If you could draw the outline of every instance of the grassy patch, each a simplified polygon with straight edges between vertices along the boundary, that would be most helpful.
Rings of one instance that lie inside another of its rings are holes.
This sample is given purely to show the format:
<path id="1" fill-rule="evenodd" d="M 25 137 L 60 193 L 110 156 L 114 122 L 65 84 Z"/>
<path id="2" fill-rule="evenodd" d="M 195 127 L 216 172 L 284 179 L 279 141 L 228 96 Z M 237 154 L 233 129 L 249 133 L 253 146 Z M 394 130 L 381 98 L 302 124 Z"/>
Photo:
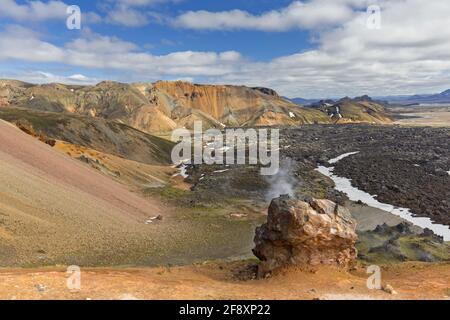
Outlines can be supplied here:
<path id="1" fill-rule="evenodd" d="M 408 261 L 437 262 L 450 260 L 450 248 L 448 243 L 440 243 L 429 237 L 424 237 L 413 235 L 400 236 L 398 239 L 391 239 L 389 242 L 389 237 L 385 237 L 373 234 L 361 233 L 359 236 L 359 240 L 357 247 L 359 253 L 359 257 L 362 261 L 377 264 L 390 264 Z"/>
<path id="2" fill-rule="evenodd" d="M 404 252 L 406 256 L 412 260 L 416 260 L 420 261 L 426 258 L 434 259 L 440 261 L 450 260 L 450 250 L 449 246 L 444 243 L 439 243 L 435 242 L 428 238 L 416 237 L 410 237 L 399 238 L 399 244 L 402 252 Z"/>

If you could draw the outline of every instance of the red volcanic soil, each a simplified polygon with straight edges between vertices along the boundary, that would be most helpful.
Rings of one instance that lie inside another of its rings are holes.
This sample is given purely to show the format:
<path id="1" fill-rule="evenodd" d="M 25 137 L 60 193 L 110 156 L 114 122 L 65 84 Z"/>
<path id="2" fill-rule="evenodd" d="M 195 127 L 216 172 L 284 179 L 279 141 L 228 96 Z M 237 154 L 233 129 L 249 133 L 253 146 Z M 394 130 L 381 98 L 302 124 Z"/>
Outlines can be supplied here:
<path id="1" fill-rule="evenodd" d="M 45 145 L 37 140 L 23 133 L 8 123 L 0 121 L 0 161 L 6 161 L 13 164 L 17 167 L 31 171 L 35 174 L 45 178 L 54 183 L 61 183 L 70 188 L 74 188 L 95 197 L 99 201 L 104 201 L 108 204 L 113 206 L 124 214 L 136 219 L 143 219 L 150 214 L 154 214 L 160 210 L 155 203 L 152 203 L 127 190 L 121 185 L 95 171 L 90 169 L 89 167 L 62 154 Z"/>
<path id="2" fill-rule="evenodd" d="M 269 279 L 253 280 L 237 279 L 236 273 L 246 267 L 244 262 L 234 263 L 208 263 L 201 265 L 178 267 L 140 268 L 81 268 L 80 290 L 70 290 L 67 286 L 67 279 L 70 275 L 65 268 L 24 269 L 0 270 L 0 299 L 73 299 L 77 300 L 104 299 L 198 299 L 246 300 L 285 299 L 299 300 L 314 299 L 330 300 L 353 299 L 450 299 L 450 269 L 448 264 L 403 263 L 397 265 L 381 267 L 382 285 L 388 284 L 395 290 L 394 294 L 378 289 L 367 289 L 367 279 L 371 274 L 366 274 L 366 268 L 362 266 L 351 272 L 347 272 L 329 267 L 320 268 L 308 271 L 288 270 Z"/>

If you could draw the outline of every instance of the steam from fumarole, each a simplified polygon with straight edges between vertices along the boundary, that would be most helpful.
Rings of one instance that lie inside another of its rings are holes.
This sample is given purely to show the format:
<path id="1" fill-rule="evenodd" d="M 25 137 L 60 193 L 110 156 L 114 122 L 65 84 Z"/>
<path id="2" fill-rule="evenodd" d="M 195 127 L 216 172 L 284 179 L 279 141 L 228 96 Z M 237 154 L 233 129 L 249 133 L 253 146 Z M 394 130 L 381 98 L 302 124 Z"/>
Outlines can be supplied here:
<path id="1" fill-rule="evenodd" d="M 273 199 L 278 197 L 282 195 L 288 195 L 291 197 L 295 197 L 295 188 L 296 180 L 293 175 L 293 168 L 294 162 L 289 158 L 281 159 L 280 168 L 277 174 L 272 176 L 264 176 L 270 186 L 265 196 L 265 200 L 269 202 Z"/>

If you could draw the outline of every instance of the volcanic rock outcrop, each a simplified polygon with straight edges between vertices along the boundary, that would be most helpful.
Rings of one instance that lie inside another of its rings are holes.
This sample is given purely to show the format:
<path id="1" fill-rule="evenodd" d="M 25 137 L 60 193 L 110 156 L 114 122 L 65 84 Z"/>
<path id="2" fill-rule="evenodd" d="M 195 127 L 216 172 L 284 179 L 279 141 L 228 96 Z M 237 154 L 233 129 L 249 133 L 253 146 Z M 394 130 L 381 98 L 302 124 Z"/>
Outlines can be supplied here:
<path id="1" fill-rule="evenodd" d="M 294 199 L 287 196 L 283 196 L 273 200 L 269 208 L 267 223 L 257 228 L 254 240 L 255 244 L 253 252 L 261 261 L 258 271 L 258 276 L 263 276 L 279 268 L 292 265 L 297 266 L 332 265 L 348 267 L 353 263 L 357 255 L 355 244 L 357 239 L 356 228 L 356 223 L 352 218 L 348 209 L 329 200 L 307 199 L 303 201 Z"/>

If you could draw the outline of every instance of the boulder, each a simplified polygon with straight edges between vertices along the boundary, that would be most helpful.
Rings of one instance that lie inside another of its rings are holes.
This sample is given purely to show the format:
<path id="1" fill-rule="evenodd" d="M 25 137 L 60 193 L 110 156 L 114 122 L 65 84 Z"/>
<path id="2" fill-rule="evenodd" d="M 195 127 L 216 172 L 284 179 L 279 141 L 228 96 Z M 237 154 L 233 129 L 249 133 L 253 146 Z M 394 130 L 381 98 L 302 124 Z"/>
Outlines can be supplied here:
<path id="1" fill-rule="evenodd" d="M 267 222 L 256 229 L 256 234 L 254 239 L 255 245 L 253 252 L 261 261 L 259 266 L 258 275 L 262 277 L 278 268 L 292 265 L 299 266 L 332 265 L 350 267 L 358 255 L 355 245 L 357 239 L 356 224 L 347 208 L 328 200 L 308 198 L 301 200 L 292 199 L 288 196 L 281 196 L 270 203 Z"/>

